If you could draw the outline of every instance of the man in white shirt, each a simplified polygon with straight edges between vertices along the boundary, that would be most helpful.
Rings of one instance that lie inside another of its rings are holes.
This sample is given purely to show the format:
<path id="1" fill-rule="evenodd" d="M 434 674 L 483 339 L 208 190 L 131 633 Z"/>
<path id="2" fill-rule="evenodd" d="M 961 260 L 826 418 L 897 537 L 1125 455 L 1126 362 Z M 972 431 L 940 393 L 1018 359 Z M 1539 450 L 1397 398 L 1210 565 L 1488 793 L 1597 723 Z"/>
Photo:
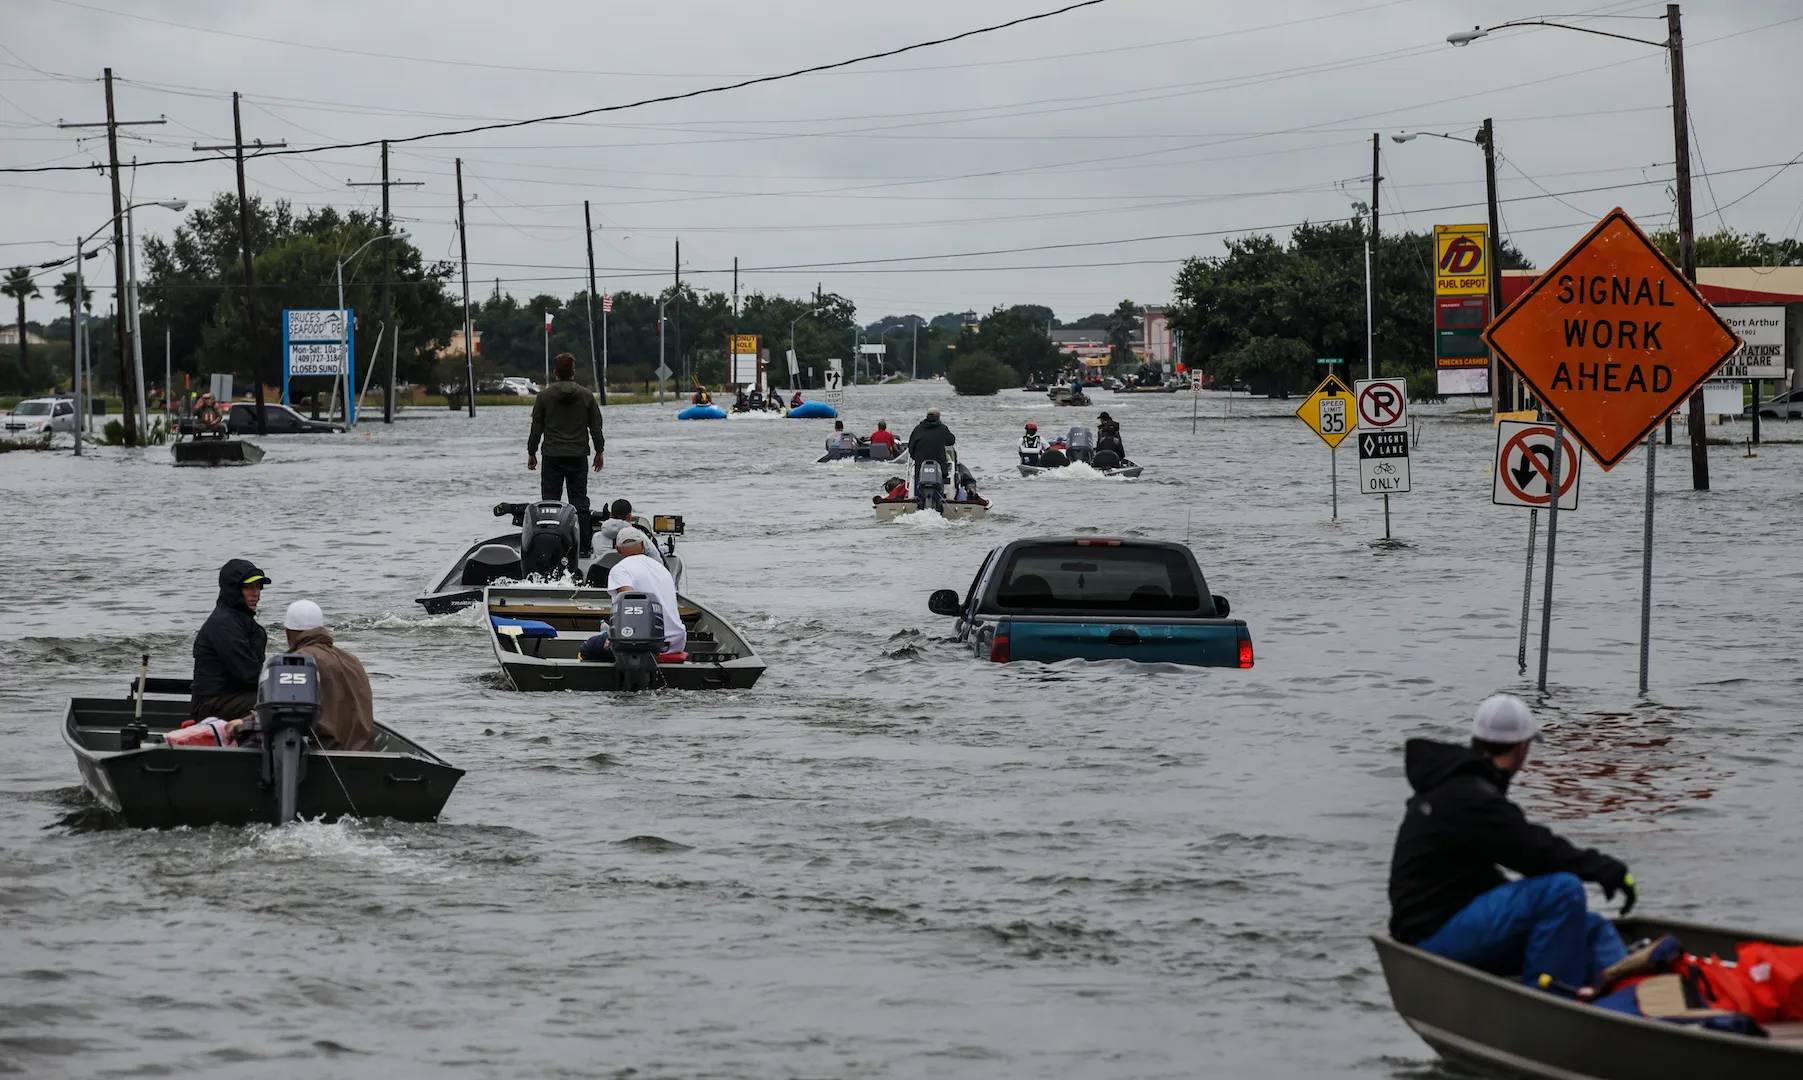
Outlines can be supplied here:
<path id="1" fill-rule="evenodd" d="M 609 571 L 607 589 L 616 596 L 625 592 L 643 592 L 655 599 L 662 609 L 666 653 L 682 652 L 686 647 L 686 629 L 681 618 L 675 582 L 669 570 L 646 553 L 651 545 L 645 534 L 635 527 L 627 527 L 620 530 L 614 541 L 616 552 L 622 557 Z"/>

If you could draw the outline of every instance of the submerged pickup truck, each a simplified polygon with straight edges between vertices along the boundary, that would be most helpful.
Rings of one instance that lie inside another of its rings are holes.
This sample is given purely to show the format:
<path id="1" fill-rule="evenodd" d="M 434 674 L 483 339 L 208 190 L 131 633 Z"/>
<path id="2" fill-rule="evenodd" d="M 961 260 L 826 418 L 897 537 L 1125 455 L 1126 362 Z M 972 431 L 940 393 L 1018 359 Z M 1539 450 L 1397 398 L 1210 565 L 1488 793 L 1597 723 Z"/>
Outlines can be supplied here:
<path id="1" fill-rule="evenodd" d="M 951 588 L 932 592 L 927 605 L 933 613 L 957 618 L 956 638 L 980 657 L 999 662 L 1121 659 L 1197 666 L 1251 668 L 1255 662 L 1251 637 L 1245 621 L 1228 618 L 1230 607 L 1225 597 L 1210 594 L 1196 559 L 1187 546 L 1171 542 L 1083 537 L 1042 537 L 1012 542 L 990 551 L 963 599 Z"/>

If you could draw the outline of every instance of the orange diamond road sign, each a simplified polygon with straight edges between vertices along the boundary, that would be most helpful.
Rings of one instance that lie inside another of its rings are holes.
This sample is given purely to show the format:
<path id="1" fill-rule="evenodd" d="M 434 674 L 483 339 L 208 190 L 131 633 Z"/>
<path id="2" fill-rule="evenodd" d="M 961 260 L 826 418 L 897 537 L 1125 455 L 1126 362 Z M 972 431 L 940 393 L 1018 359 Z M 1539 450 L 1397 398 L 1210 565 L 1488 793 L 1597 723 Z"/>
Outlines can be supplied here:
<path id="1" fill-rule="evenodd" d="M 1611 212 L 1485 329 L 1484 339 L 1521 377 L 1534 394 L 1605 470 L 1612 468 L 1740 347 L 1740 339 L 1622 209 Z"/>

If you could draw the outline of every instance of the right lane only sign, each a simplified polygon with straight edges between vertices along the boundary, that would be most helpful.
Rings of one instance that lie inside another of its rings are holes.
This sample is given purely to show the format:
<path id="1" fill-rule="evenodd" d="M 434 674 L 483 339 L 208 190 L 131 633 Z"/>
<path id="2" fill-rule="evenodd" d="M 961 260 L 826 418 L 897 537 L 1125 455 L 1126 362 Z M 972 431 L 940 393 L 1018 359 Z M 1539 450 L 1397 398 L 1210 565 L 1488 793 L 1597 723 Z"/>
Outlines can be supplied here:
<path id="1" fill-rule="evenodd" d="M 1498 424 L 1492 502 L 1497 505 L 1544 509 L 1550 507 L 1554 429 L 1550 424 L 1501 420 Z M 1561 441 L 1563 447 L 1559 463 L 1560 511 L 1573 511 L 1578 507 L 1582 461 L 1577 446 L 1568 432 Z"/>

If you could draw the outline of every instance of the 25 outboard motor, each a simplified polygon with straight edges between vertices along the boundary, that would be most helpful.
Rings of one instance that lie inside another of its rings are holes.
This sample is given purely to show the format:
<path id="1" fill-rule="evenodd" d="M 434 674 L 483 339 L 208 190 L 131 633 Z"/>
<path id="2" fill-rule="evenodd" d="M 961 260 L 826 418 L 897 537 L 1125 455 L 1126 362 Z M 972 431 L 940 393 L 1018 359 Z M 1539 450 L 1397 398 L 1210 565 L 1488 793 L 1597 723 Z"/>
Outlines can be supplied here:
<path id="1" fill-rule="evenodd" d="M 579 570 L 580 531 L 578 510 L 574 507 L 557 501 L 540 501 L 528 505 L 524 510 L 520 550 L 520 567 L 522 578 L 575 576 Z"/>
<path id="2" fill-rule="evenodd" d="M 650 594 L 630 591 L 615 596 L 609 623 L 608 644 L 621 679 L 621 688 L 630 692 L 650 689 L 656 677 L 658 656 L 663 652 L 665 643 L 664 616 L 660 603 Z"/>
<path id="3" fill-rule="evenodd" d="M 313 660 L 304 654 L 288 653 L 272 657 L 266 662 L 258 688 L 254 729 L 239 733 L 242 742 L 248 734 L 262 743 L 262 780 L 275 797 L 275 825 L 287 825 L 297 816 L 298 788 L 305 777 L 305 746 L 312 737 L 319 710 L 318 674 Z"/>
<path id="4" fill-rule="evenodd" d="M 928 458 L 920 461 L 916 478 L 916 495 L 917 507 L 922 510 L 929 509 L 942 512 L 945 495 L 946 477 L 940 462 L 935 459 Z"/>

